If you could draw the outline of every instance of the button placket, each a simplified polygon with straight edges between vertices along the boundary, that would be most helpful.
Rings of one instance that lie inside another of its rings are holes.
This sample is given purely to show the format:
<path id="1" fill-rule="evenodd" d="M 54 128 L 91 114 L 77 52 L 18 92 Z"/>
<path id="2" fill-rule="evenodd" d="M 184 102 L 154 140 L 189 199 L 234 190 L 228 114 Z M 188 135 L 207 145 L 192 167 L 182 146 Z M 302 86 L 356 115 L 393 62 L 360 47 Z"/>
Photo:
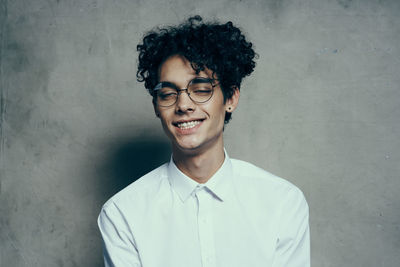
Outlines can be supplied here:
<path id="1" fill-rule="evenodd" d="M 198 201 L 198 226 L 199 236 L 201 251 L 202 262 L 204 267 L 216 267 L 215 260 L 214 234 L 212 222 L 212 198 L 210 194 L 203 187 L 196 192 L 196 196 Z"/>

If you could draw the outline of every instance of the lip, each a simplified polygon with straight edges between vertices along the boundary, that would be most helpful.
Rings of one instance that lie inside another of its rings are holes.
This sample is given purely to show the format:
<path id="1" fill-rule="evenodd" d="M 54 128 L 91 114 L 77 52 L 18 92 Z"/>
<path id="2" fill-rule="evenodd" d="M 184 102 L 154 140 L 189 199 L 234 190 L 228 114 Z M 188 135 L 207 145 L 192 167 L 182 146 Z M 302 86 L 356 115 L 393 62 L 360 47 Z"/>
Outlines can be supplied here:
<path id="1" fill-rule="evenodd" d="M 186 120 L 179 120 L 172 123 L 174 126 L 177 133 L 181 135 L 187 135 L 195 133 L 199 128 L 201 126 L 205 119 L 188 119 Z M 190 122 L 193 121 L 199 121 L 201 122 L 192 128 L 186 129 L 182 129 L 178 127 L 178 123 Z"/>
<path id="2" fill-rule="evenodd" d="M 196 118 L 194 119 L 180 120 L 172 122 L 173 125 L 177 127 L 178 125 L 178 124 L 187 122 L 198 121 L 202 122 L 206 119 L 200 118 Z"/>

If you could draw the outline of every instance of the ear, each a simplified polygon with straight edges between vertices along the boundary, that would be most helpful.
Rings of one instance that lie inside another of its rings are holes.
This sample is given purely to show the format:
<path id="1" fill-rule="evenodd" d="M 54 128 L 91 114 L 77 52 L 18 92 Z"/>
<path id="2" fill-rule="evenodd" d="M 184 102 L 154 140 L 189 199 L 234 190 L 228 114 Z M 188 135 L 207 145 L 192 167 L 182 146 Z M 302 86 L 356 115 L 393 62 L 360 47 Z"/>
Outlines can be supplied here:
<path id="1" fill-rule="evenodd" d="M 226 112 L 228 112 L 232 113 L 236 108 L 238 104 L 240 96 L 240 92 L 237 86 L 233 86 L 233 93 L 232 97 L 226 100 L 225 106 Z"/>

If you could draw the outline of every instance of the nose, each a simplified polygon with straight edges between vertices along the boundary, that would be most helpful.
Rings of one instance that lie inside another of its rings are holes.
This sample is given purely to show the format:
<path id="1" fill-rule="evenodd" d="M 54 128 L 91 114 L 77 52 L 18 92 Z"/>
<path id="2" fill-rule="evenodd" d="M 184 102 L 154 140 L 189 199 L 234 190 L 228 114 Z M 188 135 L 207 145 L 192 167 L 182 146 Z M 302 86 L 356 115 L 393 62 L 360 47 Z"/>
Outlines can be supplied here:
<path id="1" fill-rule="evenodd" d="M 180 90 L 177 97 L 176 108 L 176 112 L 181 113 L 182 113 L 195 110 L 195 105 L 193 101 L 190 98 L 188 94 L 187 90 L 183 89 L 184 90 Z"/>

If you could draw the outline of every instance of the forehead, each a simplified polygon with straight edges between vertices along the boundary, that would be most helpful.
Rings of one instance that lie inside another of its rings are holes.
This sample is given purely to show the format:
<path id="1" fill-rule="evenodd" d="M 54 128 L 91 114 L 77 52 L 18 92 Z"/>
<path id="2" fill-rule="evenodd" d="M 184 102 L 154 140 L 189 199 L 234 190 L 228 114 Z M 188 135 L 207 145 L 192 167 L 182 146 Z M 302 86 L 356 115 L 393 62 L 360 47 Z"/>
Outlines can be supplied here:
<path id="1" fill-rule="evenodd" d="M 159 81 L 167 81 L 172 82 L 176 84 L 184 84 L 188 82 L 195 77 L 201 77 L 212 78 L 212 71 L 206 68 L 198 73 L 193 69 L 191 63 L 184 57 L 180 55 L 173 55 L 167 59 L 160 65 L 159 70 Z"/>

